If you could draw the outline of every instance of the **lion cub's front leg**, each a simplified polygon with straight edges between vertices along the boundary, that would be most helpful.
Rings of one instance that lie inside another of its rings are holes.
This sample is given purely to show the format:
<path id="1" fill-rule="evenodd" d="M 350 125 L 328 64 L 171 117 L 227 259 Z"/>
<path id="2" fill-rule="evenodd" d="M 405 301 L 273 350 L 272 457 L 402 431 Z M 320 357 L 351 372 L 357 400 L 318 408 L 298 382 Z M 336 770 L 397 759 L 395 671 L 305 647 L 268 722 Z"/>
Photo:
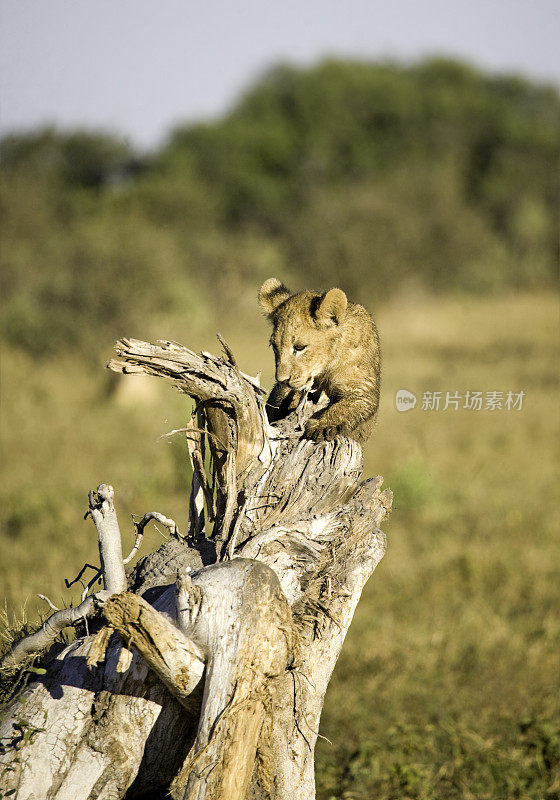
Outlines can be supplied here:
<path id="1" fill-rule="evenodd" d="M 352 396 L 340 399 L 332 403 L 324 410 L 313 415 L 307 422 L 305 426 L 305 436 L 317 442 L 325 440 L 330 441 L 339 436 L 347 436 L 363 442 L 369 435 L 373 419 L 373 411 L 368 398 Z"/>

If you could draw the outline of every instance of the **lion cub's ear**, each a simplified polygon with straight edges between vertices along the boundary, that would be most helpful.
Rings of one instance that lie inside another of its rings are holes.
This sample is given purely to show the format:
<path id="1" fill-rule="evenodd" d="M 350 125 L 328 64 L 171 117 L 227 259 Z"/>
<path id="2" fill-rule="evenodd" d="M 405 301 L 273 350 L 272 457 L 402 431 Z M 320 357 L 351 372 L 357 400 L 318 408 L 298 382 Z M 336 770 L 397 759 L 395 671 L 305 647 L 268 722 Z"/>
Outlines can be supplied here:
<path id="1" fill-rule="evenodd" d="M 344 292 L 337 288 L 330 290 L 323 296 L 314 312 L 314 316 L 317 323 L 320 327 L 328 327 L 334 324 L 337 325 L 341 323 L 345 315 L 348 301 Z"/>
<path id="2" fill-rule="evenodd" d="M 260 305 L 266 314 L 271 315 L 278 307 L 282 303 L 290 297 L 291 293 L 284 284 L 275 278 L 270 278 L 263 283 L 258 296 Z"/>

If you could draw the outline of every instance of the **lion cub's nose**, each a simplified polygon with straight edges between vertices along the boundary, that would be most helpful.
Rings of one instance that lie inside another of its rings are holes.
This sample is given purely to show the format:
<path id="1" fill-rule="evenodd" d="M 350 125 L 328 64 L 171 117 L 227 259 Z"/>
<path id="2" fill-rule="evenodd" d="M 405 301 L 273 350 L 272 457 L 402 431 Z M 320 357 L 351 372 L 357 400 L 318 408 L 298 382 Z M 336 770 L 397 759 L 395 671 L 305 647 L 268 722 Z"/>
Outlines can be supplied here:
<path id="1" fill-rule="evenodd" d="M 290 372 L 284 369 L 276 369 L 276 378 L 277 382 L 285 384 L 289 383 L 290 377 Z"/>

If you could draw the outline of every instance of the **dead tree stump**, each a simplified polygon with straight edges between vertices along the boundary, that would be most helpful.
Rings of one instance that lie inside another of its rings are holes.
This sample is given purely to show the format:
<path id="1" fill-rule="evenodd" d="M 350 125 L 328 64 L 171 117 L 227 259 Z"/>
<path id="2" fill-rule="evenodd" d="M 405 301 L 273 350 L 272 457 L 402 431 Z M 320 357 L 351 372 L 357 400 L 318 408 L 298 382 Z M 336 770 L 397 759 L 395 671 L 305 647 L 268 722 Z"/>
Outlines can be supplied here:
<path id="1" fill-rule="evenodd" d="M 362 455 L 359 444 L 344 438 L 318 444 L 303 438 L 303 423 L 321 405 L 306 397 L 294 413 L 273 426 L 268 423 L 259 382 L 240 373 L 225 342 L 225 357 L 197 354 L 175 344 L 121 340 L 109 368 L 124 373 L 141 372 L 166 378 L 196 401 L 195 412 L 182 434 L 187 436 L 193 468 L 188 535 L 180 538 L 170 521 L 157 514 L 175 534 L 158 551 L 141 559 L 128 578 L 128 591 L 124 591 L 120 541 L 111 487 L 101 486 L 90 497 L 90 511 L 99 533 L 105 590 L 85 598 L 79 608 L 58 612 L 36 634 L 15 645 L 3 660 L 3 669 L 15 669 L 51 641 L 58 629 L 81 618 L 97 620 L 97 633 L 83 636 L 51 658 L 45 675 L 36 677 L 6 709 L 1 729 L 0 776 L 5 795 L 22 800 L 74 800 L 82 798 L 163 798 L 168 790 L 175 799 L 211 800 L 311 800 L 315 797 L 313 757 L 325 692 L 364 585 L 385 552 L 386 539 L 378 527 L 391 508 L 392 492 L 381 489 L 382 478 L 361 481 Z"/>

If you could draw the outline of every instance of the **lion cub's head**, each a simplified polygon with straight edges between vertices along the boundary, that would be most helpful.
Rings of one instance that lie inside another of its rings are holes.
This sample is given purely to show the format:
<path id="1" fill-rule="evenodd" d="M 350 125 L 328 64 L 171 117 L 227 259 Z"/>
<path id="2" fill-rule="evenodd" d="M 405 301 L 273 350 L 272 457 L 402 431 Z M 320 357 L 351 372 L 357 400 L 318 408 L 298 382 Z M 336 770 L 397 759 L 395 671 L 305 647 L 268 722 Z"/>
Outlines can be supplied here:
<path id="1" fill-rule="evenodd" d="M 270 278 L 262 286 L 259 293 L 260 305 L 273 324 L 273 331 L 270 342 L 275 354 L 277 382 L 296 390 L 310 389 L 314 381 L 327 373 L 337 353 L 337 346 L 341 336 L 340 327 L 344 320 L 347 307 L 347 298 L 342 290 L 335 288 L 321 295 L 310 292 L 304 292 L 293 295 L 277 278 Z"/>

